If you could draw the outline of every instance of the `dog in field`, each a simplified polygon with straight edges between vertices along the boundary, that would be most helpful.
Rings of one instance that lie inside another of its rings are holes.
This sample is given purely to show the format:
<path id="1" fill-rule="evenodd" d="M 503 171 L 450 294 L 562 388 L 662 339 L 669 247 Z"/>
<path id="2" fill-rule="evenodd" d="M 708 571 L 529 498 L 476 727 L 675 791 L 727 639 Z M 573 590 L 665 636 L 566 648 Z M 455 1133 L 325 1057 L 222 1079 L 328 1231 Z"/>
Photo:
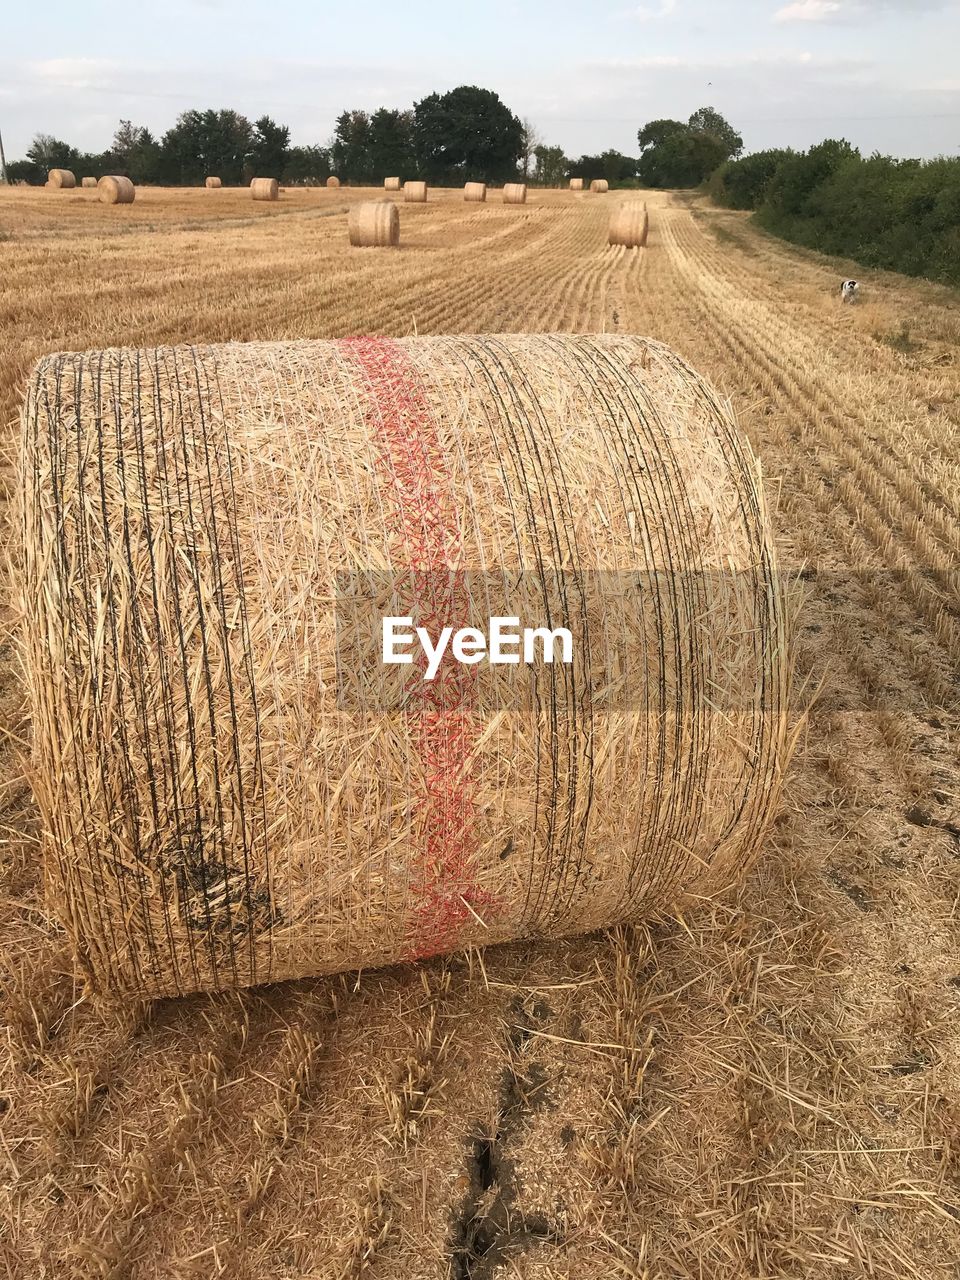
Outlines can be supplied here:
<path id="1" fill-rule="evenodd" d="M 849 279 L 842 281 L 840 288 L 840 298 L 842 303 L 854 303 L 857 299 L 859 288 L 859 283 L 855 280 Z"/>

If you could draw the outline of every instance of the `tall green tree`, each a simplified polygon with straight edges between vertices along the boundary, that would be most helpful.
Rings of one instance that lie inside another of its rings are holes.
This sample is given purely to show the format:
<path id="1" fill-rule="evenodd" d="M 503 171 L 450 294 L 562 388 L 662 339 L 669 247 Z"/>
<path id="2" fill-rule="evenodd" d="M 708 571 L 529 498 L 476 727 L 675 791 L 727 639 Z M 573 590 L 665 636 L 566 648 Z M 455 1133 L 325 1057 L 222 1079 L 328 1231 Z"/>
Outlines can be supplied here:
<path id="1" fill-rule="evenodd" d="M 706 134 L 716 138 L 725 148 L 725 159 L 735 158 L 741 154 L 743 149 L 743 140 L 741 136 L 727 120 L 712 107 L 707 106 L 694 111 L 688 121 L 688 127 L 697 133 Z"/>
<path id="2" fill-rule="evenodd" d="M 501 181 L 514 177 L 525 147 L 523 123 L 506 106 L 495 92 L 474 86 L 461 86 L 441 95 L 434 93 L 415 104 L 415 141 L 420 174 L 429 181 L 455 183 L 466 180 Z"/>
<path id="3" fill-rule="evenodd" d="M 337 118 L 331 150 L 331 156 L 334 172 L 341 178 L 364 184 L 372 182 L 374 174 L 370 150 L 371 121 L 368 112 L 361 110 L 346 110 Z"/>
<path id="4" fill-rule="evenodd" d="M 111 142 L 110 153 L 115 162 L 113 166 L 117 171 L 130 177 L 134 183 L 155 182 L 159 175 L 160 149 L 149 130 L 128 120 L 121 120 Z"/>
<path id="5" fill-rule="evenodd" d="M 160 168 L 164 180 L 176 185 L 197 185 L 208 175 L 218 175 L 226 185 L 240 184 L 247 175 L 247 165 L 254 138 L 253 127 L 243 115 L 231 109 L 211 110 L 201 111 L 193 110 L 182 113 L 173 127 L 164 136 L 161 143 Z"/>
<path id="6" fill-rule="evenodd" d="M 247 162 L 247 169 L 250 177 L 260 175 L 269 177 L 281 175 L 284 171 L 289 150 L 290 131 L 288 127 L 277 123 L 265 115 L 254 122 Z"/>
<path id="7" fill-rule="evenodd" d="M 534 149 L 535 165 L 533 179 L 535 183 L 545 186 L 558 186 L 562 184 L 568 175 L 570 163 L 560 146 L 548 147 L 541 144 Z"/>
<path id="8" fill-rule="evenodd" d="M 416 171 L 416 158 L 414 140 L 414 116 L 412 110 L 395 110 L 381 107 L 370 116 L 367 140 L 367 158 L 371 181 L 380 182 L 385 176 L 399 176 L 404 179 Z"/>
<path id="9" fill-rule="evenodd" d="M 73 170 L 77 163 L 79 152 L 67 143 L 48 134 L 37 133 L 26 154 L 26 159 L 34 166 L 38 176 L 42 174 L 44 181 L 49 168 L 63 168 Z"/>

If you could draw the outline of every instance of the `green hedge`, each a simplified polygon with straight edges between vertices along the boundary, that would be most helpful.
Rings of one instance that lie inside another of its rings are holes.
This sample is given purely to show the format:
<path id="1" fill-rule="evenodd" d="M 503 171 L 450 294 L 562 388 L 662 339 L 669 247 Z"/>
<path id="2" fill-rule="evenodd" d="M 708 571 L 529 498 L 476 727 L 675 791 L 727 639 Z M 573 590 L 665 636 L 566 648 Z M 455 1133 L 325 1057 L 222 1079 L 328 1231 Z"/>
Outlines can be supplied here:
<path id="1" fill-rule="evenodd" d="M 802 153 L 775 151 L 760 152 L 725 164 L 713 174 L 707 188 L 716 202 L 730 208 L 753 209 L 759 225 L 795 243 L 857 261 L 866 266 L 890 269 L 951 284 L 960 284 L 960 158 L 942 158 L 930 161 L 902 160 L 877 154 L 865 159 L 844 140 L 828 140 Z"/>

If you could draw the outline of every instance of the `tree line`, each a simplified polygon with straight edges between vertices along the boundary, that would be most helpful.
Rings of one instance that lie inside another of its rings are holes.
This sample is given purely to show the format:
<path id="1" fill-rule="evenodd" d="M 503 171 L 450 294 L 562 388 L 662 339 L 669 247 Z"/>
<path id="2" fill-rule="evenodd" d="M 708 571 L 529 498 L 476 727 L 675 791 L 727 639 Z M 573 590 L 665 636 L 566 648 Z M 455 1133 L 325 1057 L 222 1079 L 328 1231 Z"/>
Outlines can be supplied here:
<path id="1" fill-rule="evenodd" d="M 770 231 L 799 245 L 855 260 L 865 266 L 889 269 L 960 286 L 960 158 L 902 159 L 876 154 L 864 158 L 856 147 L 842 140 L 827 140 L 805 151 L 767 150 L 724 162 L 712 173 L 707 187 L 716 202 L 730 208 L 753 210 L 756 221 Z"/>
<path id="2" fill-rule="evenodd" d="M 289 128 L 266 115 L 252 121 L 233 109 L 184 111 L 160 138 L 130 121 L 122 120 L 107 151 L 88 154 L 44 133 L 35 138 L 24 159 L 7 165 L 9 180 L 42 183 L 51 167 L 69 168 L 80 176 L 120 172 L 139 184 L 198 185 L 210 174 L 229 186 L 248 182 L 253 175 L 277 176 L 284 185 L 323 183 L 331 173 L 348 183 L 379 184 L 385 176 L 420 177 L 435 185 L 458 185 L 469 179 L 498 183 L 519 179 L 543 186 L 564 186 L 571 176 L 606 179 L 611 188 L 705 188 L 720 205 L 753 211 L 760 225 L 796 243 L 877 266 L 960 284 L 960 159 L 902 160 L 876 154 L 865 158 L 846 141 L 828 140 L 804 152 L 769 150 L 744 155 L 741 134 L 713 107 L 701 107 L 685 121 L 663 118 L 649 121 L 637 130 L 638 154 L 630 157 L 614 149 L 569 158 L 561 147 L 545 145 L 534 125 L 514 114 L 495 92 L 471 84 L 428 95 L 408 109 L 347 109 L 338 116 L 332 137 L 324 144 L 292 146 Z"/>
<path id="3" fill-rule="evenodd" d="M 407 109 L 345 110 L 337 118 L 332 138 L 324 144 L 292 146 L 289 128 L 266 115 L 251 121 L 234 109 L 185 110 L 162 136 L 156 139 L 148 128 L 122 120 L 109 147 L 101 153 L 84 152 L 49 134 L 37 134 L 24 159 L 7 165 L 9 180 L 43 183 L 50 168 L 68 168 L 80 176 L 121 172 L 138 184 L 197 185 L 208 175 L 218 175 L 225 185 L 239 185 L 257 174 L 275 176 L 288 185 L 320 183 L 334 172 L 342 181 L 373 185 L 389 175 L 421 178 L 438 185 L 457 185 L 468 179 L 497 183 L 519 179 L 546 186 L 563 186 L 571 176 L 607 179 L 611 187 L 695 185 L 742 143 L 729 124 L 709 107 L 694 113 L 689 122 L 657 121 L 643 127 L 638 136 L 642 154 L 633 158 L 613 149 L 569 158 L 561 147 L 545 145 L 534 125 L 513 113 L 495 92 L 475 86 L 461 86 L 443 94 L 432 93 Z"/>

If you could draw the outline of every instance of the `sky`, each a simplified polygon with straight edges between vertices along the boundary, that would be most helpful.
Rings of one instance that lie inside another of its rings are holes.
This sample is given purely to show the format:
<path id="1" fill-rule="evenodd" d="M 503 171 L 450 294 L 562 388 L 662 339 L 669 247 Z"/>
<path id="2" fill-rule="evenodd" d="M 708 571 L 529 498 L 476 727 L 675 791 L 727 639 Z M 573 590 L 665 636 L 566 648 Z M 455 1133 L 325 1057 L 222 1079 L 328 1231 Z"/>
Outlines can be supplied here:
<path id="1" fill-rule="evenodd" d="M 265 113 L 290 126 L 294 144 L 325 143 L 345 108 L 407 107 L 420 97 L 468 82 L 496 90 L 515 113 L 532 121 L 545 141 L 572 156 L 613 148 L 636 155 L 638 129 L 651 118 L 684 118 L 701 105 L 715 106 L 741 131 L 747 151 L 772 146 L 806 147 L 826 137 L 845 137 L 864 151 L 926 157 L 960 152 L 960 0 L 595 0 L 591 3 L 503 0 L 434 4 L 405 0 L 172 0 L 146 5 L 114 0 L 37 0 L 8 7 L 0 22 L 0 127 L 8 161 L 22 156 L 36 132 L 52 133 L 81 149 L 103 150 L 122 117 L 162 134 L 185 109 L 230 106 L 253 118 Z"/>

